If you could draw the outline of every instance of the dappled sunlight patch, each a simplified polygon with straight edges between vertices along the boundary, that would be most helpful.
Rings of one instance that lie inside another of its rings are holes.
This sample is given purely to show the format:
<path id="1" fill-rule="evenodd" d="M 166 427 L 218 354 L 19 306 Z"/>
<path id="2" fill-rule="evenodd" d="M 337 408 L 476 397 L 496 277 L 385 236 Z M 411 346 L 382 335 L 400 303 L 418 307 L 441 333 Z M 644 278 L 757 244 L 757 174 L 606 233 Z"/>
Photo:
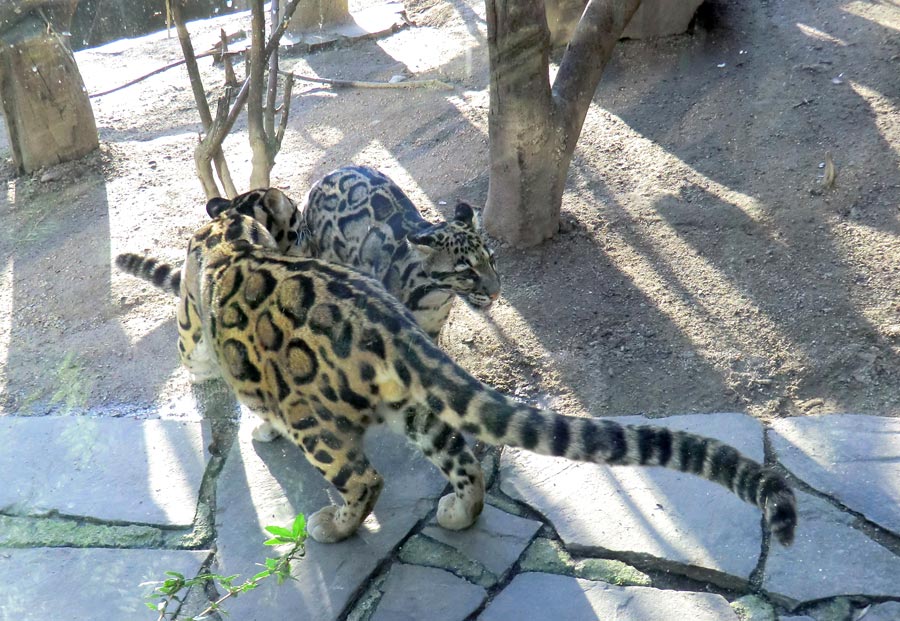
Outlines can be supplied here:
<path id="1" fill-rule="evenodd" d="M 479 91 L 465 91 L 459 95 L 451 95 L 446 98 L 470 124 L 475 129 L 482 133 L 486 138 L 488 134 L 488 125 L 489 97 L 487 89 Z"/>
<path id="2" fill-rule="evenodd" d="M 882 2 L 873 2 L 870 0 L 863 1 L 859 0 L 854 0 L 844 5 L 841 10 L 854 16 L 862 18 L 878 26 L 889 30 L 900 31 L 900 27 L 898 27 L 898 20 L 900 20 L 900 5 L 894 0 L 889 0 Z M 873 11 L 873 5 L 877 9 Z"/>
<path id="3" fill-rule="evenodd" d="M 803 23 L 798 22 L 796 26 L 803 34 L 811 38 L 821 41 L 835 44 L 841 46 L 845 46 L 848 44 L 843 40 L 833 36 L 816 28 Z"/>
<path id="4" fill-rule="evenodd" d="M 885 337 L 887 343 L 893 342 L 892 348 L 896 355 L 900 355 L 900 321 L 897 315 L 896 292 L 888 286 L 877 287 L 870 275 L 897 269 L 891 258 L 897 244 L 897 237 L 894 231 L 886 230 L 855 220 L 846 220 L 840 224 L 847 234 L 843 235 L 834 235 L 833 238 L 846 259 L 847 279 L 856 283 L 866 283 L 865 287 L 855 289 L 848 299 L 858 313 L 869 321 L 873 329 Z M 867 243 L 860 243 L 864 238 Z"/>
<path id="5" fill-rule="evenodd" d="M 752 348 L 746 354 L 763 357 L 768 353 L 768 343 L 774 341 L 789 342 L 790 338 L 762 308 L 740 290 L 723 272 L 688 243 L 671 224 L 659 218 L 652 227 L 641 227 L 641 243 L 636 245 L 633 235 L 610 228 L 604 235 L 616 239 L 617 252 L 609 254 L 609 259 L 654 306 L 694 344 L 696 353 L 712 360 L 719 351 L 729 348 L 742 351 L 747 347 Z M 750 330 L 759 336 L 753 343 L 747 344 L 736 340 L 733 330 Z M 695 279 L 702 273 L 702 280 L 711 285 L 708 289 L 695 291 L 689 281 L 685 281 L 685 273 Z M 640 202 L 624 200 L 621 205 L 623 210 L 633 213 L 636 220 L 642 219 L 630 205 Z"/>
<path id="6" fill-rule="evenodd" d="M 182 440 L 175 443 L 170 435 L 174 430 L 171 423 L 158 420 L 150 420 L 143 424 L 144 451 L 147 464 L 147 489 L 148 495 L 166 515 L 169 523 L 175 524 L 190 525 L 193 515 L 189 519 L 186 508 L 195 507 L 198 501 L 196 475 L 190 474 L 204 471 L 205 453 L 201 434 L 193 435 L 191 444 Z"/>
<path id="7" fill-rule="evenodd" d="M 438 70 L 463 60 L 465 64 L 462 68 L 465 75 L 472 75 L 475 65 L 471 50 L 474 40 L 470 37 L 459 34 L 448 36 L 446 31 L 426 27 L 414 29 L 416 31 L 406 30 L 402 31 L 389 38 L 378 41 L 378 46 L 399 62 L 403 63 L 409 71 L 415 74 Z"/>
<path id="8" fill-rule="evenodd" d="M 584 555 L 611 551 L 623 560 L 640 559 L 645 562 L 654 559 L 668 567 L 683 566 L 678 571 L 697 577 L 716 575 L 721 586 L 736 586 L 747 578 L 756 565 L 761 536 L 759 511 L 713 483 L 687 474 L 663 469 L 577 463 L 518 450 L 505 450 L 501 459 L 501 490 L 513 498 L 524 502 L 547 518 L 557 531 L 568 549 Z"/>
<path id="9" fill-rule="evenodd" d="M 382 142 L 376 139 L 371 141 L 359 151 L 353 162 L 357 164 L 375 168 L 392 179 L 408 196 L 426 219 L 433 221 L 442 218 L 435 206 L 417 180 L 397 158 L 391 150 Z M 374 124 L 381 123 L 377 119 Z"/>
<path id="10" fill-rule="evenodd" d="M 8 258 L 5 267 L 0 275 L 0 399 L 6 394 L 7 382 L 6 370 L 8 362 L 13 313 L 13 286 L 14 262 L 12 258 Z"/>
<path id="11" fill-rule="evenodd" d="M 882 93 L 857 81 L 849 80 L 848 82 L 853 91 L 867 103 L 875 117 L 875 124 L 887 147 L 893 151 L 895 155 L 900 156 L 900 145 L 893 142 L 891 136 L 896 133 L 900 114 L 900 108 L 893 104 L 891 100 Z"/>

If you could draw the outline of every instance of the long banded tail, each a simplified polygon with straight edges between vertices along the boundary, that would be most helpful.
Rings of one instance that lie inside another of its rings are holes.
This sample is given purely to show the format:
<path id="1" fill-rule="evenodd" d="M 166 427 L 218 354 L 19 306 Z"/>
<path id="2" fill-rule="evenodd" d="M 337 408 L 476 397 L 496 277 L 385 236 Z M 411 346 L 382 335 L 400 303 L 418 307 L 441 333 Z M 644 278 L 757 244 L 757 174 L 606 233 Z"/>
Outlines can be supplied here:
<path id="1" fill-rule="evenodd" d="M 150 282 L 159 288 L 178 297 L 180 290 L 181 270 L 154 258 L 132 253 L 124 253 L 118 255 L 115 260 L 117 267 L 125 272 Z"/>
<path id="2" fill-rule="evenodd" d="M 431 402 L 432 410 L 448 423 L 472 433 L 485 442 L 521 447 L 536 453 L 565 457 L 572 460 L 618 465 L 658 466 L 693 474 L 722 485 L 743 500 L 761 509 L 771 532 L 780 543 L 786 546 L 792 543 L 797 520 L 796 499 L 786 480 L 779 473 L 748 458 L 731 446 L 714 439 L 683 431 L 675 431 L 659 426 L 633 426 L 620 424 L 615 421 L 570 417 L 524 405 L 490 389 L 490 395 L 480 399 L 475 393 L 465 409 L 462 424 L 450 408 L 435 408 L 436 403 Z"/>

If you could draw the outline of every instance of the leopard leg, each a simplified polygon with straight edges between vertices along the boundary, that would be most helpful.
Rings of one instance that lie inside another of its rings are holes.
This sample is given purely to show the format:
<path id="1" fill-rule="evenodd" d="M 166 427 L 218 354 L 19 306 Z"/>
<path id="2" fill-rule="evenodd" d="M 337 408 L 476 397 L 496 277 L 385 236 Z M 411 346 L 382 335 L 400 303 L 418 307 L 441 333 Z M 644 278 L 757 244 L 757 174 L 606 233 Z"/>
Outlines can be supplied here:
<path id="1" fill-rule="evenodd" d="M 438 505 L 437 520 L 440 525 L 449 530 L 462 530 L 472 525 L 483 509 L 484 497 L 484 482 L 482 470 L 479 463 L 467 445 L 464 436 L 458 431 L 440 421 L 431 412 L 409 411 L 406 415 L 406 433 L 430 461 L 438 467 L 448 479 L 454 491 L 441 498 Z"/>
<path id="2" fill-rule="evenodd" d="M 310 516 L 307 528 L 309 535 L 315 540 L 321 543 L 329 543 L 341 541 L 353 534 L 372 511 L 383 487 L 383 478 L 371 465 L 361 450 L 361 446 L 357 446 L 345 453 L 348 457 L 353 456 L 337 468 L 336 462 L 323 463 L 321 454 L 305 451 L 307 458 L 336 488 L 343 498 L 344 505 L 339 507 L 334 505 L 324 507 Z"/>
<path id="3" fill-rule="evenodd" d="M 255 426 L 251 432 L 251 436 L 255 441 L 263 443 L 271 442 L 282 435 L 280 433 L 268 420 L 263 420 Z"/>
<path id="4" fill-rule="evenodd" d="M 258 442 L 267 443 L 272 441 L 281 436 L 281 432 L 270 422 L 271 414 L 260 399 L 255 394 L 242 392 L 238 395 L 242 414 L 242 418 L 246 414 L 250 412 L 251 416 L 245 416 L 250 420 L 258 419 L 251 433 L 252 439 Z"/>

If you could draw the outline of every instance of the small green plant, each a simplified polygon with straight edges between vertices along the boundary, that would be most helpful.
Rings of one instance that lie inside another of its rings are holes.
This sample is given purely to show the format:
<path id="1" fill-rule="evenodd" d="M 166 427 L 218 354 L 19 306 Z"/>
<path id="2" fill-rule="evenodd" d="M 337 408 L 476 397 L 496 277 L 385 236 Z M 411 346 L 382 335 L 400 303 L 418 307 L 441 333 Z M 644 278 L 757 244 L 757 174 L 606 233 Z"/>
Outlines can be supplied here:
<path id="1" fill-rule="evenodd" d="M 263 570 L 240 584 L 234 584 L 240 575 L 223 576 L 211 573 L 202 574 L 190 579 L 177 572 L 169 571 L 165 572 L 168 578 L 162 582 L 151 583 L 159 585 L 147 598 L 146 606 L 158 614 L 157 621 L 176 618 L 177 610 L 168 610 L 173 601 L 180 605 L 183 601 L 182 591 L 208 583 L 216 583 L 223 595 L 196 616 L 178 618 L 184 621 L 200 621 L 215 611 L 224 611 L 221 606 L 226 600 L 257 588 L 262 580 L 275 576 L 279 585 L 288 579 L 294 579 L 291 575 L 291 562 L 303 556 L 305 541 L 307 537 L 305 518 L 303 514 L 298 514 L 290 529 L 278 526 L 266 526 L 265 528 L 273 537 L 265 541 L 263 545 L 272 546 L 291 545 L 290 549 L 276 558 L 266 558 Z"/>

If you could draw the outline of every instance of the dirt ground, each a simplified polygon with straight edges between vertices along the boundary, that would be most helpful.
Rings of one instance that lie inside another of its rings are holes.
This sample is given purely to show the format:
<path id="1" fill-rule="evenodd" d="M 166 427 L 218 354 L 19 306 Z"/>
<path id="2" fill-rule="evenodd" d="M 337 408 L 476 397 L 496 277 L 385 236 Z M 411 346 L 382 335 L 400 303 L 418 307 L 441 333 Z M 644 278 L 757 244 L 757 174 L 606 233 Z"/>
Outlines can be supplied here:
<path id="1" fill-rule="evenodd" d="M 441 342 L 457 360 L 482 379 L 518 395 L 578 415 L 744 411 L 763 417 L 839 412 L 900 415 L 900 174 L 900 8 L 895 2 L 854 0 L 717 1 L 703 8 L 690 34 L 657 40 L 621 42 L 596 94 L 571 168 L 560 235 L 536 249 L 521 251 L 497 244 L 504 295 L 486 314 L 458 305 Z M 184 69 L 175 69 L 93 102 L 102 145 L 100 152 L 81 161 L 15 179 L 5 135 L 0 136 L 0 252 L 0 414 L 89 413 L 137 416 L 192 416 L 194 394 L 176 359 L 173 303 L 163 293 L 112 268 L 112 257 L 122 251 L 145 251 L 180 262 L 188 235 L 205 220 L 205 200 L 193 168 L 193 151 L 200 127 Z M 321 77 L 385 81 L 395 75 L 446 80 L 454 90 L 338 90 L 307 83 L 295 87 L 290 124 L 272 181 L 299 200 L 312 182 L 333 168 L 351 162 L 379 167 L 403 187 L 429 218 L 448 213 L 458 198 L 483 205 L 487 188 L 487 46 L 483 4 L 476 0 L 410 0 L 405 6 L 417 25 L 390 36 L 283 59 L 283 66 Z M 177 40 L 162 33 L 79 52 L 76 57 L 90 93 L 102 91 L 181 57 Z M 235 179 L 247 190 L 250 153 L 243 119 L 225 145 Z M 208 49 L 222 26 L 232 33 L 248 20 L 240 15 L 191 24 L 196 50 Z M 218 94 L 223 74 L 207 60 L 201 62 L 208 94 Z M 838 177 L 832 190 L 821 185 L 826 150 L 833 155 Z"/>

